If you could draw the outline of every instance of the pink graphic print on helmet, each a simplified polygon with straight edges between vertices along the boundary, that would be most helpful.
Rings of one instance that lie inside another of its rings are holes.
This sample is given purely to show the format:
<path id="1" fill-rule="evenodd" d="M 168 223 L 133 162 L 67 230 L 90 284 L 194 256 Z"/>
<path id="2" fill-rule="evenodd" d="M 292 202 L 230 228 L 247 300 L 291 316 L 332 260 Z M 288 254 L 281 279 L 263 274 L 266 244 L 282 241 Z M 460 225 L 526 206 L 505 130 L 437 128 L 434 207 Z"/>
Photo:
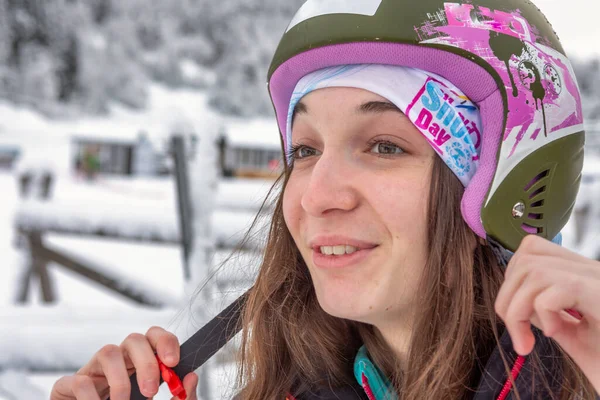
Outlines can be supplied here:
<path id="1" fill-rule="evenodd" d="M 422 26 L 416 27 L 422 43 L 433 43 L 450 45 L 468 50 L 482 57 L 492 65 L 504 82 L 507 94 L 509 114 L 503 138 L 505 142 L 502 154 L 507 158 L 513 156 L 524 142 L 527 149 L 536 148 L 555 139 L 577 131 L 583 123 L 583 117 L 579 95 L 572 67 L 566 57 L 548 46 L 549 42 L 539 34 L 520 14 L 518 9 L 511 13 L 476 6 L 471 4 L 445 3 L 445 9 L 433 14 Z"/>

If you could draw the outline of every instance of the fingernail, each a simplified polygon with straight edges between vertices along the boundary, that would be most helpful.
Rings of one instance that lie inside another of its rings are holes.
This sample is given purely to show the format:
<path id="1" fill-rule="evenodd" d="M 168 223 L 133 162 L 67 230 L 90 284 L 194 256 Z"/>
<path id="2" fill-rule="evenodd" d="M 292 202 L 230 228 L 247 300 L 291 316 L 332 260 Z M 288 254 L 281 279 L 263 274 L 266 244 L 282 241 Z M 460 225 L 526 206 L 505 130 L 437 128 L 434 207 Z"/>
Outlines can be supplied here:
<path id="1" fill-rule="evenodd" d="M 149 379 L 144 381 L 143 386 L 144 391 L 149 395 L 153 395 L 158 389 L 158 382 L 155 382 L 157 381 L 153 379 Z"/>
<path id="2" fill-rule="evenodd" d="M 165 355 L 165 362 L 172 364 L 176 362 L 176 356 L 174 352 L 167 352 Z"/>

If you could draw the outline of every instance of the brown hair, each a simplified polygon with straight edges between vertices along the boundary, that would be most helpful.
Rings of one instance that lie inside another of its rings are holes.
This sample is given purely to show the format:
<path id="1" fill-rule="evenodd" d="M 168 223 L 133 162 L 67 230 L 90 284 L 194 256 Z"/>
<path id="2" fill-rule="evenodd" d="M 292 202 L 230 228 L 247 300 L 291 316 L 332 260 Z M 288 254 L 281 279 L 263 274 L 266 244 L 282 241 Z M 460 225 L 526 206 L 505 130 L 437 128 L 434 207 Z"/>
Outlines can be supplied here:
<path id="1" fill-rule="evenodd" d="M 503 280 L 503 272 L 488 244 L 476 236 L 463 220 L 460 211 L 460 201 L 465 188 L 437 156 L 433 165 L 428 208 L 428 247 L 431 251 L 422 276 L 419 304 L 423 305 L 414 322 L 414 331 L 420 333 L 411 338 L 406 371 L 401 369 L 391 350 L 373 326 L 334 317 L 324 312 L 318 303 L 308 270 L 288 230 L 283 217 L 281 192 L 276 200 L 263 261 L 256 281 L 243 312 L 243 326 L 238 383 L 241 388 L 238 398 L 242 400 L 285 399 L 287 393 L 300 390 L 299 383 L 317 386 L 339 386 L 353 382 L 353 360 L 359 348 L 364 344 L 373 360 L 391 380 L 401 399 L 471 399 L 487 359 L 498 344 L 503 325 L 494 311 L 494 301 Z M 569 357 L 554 343 L 559 355 L 561 391 L 556 394 L 556 399 L 595 399 L 593 387 Z M 540 360 L 535 351 L 527 359 L 544 388 L 551 388 L 544 376 Z M 285 189 L 291 170 L 286 168 L 281 178 Z M 504 364 L 508 375 L 511 367 L 503 353 Z"/>

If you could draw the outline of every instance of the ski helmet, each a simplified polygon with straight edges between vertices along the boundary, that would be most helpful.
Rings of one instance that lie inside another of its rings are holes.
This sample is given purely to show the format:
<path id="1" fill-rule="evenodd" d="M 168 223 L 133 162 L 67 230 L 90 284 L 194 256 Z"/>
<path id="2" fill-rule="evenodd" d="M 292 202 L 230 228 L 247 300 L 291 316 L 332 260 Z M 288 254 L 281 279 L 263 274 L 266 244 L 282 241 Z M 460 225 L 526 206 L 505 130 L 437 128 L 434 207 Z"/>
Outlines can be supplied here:
<path id="1" fill-rule="evenodd" d="M 524 236 L 534 234 L 550 239 L 557 235 L 569 219 L 579 187 L 583 165 L 584 133 L 581 99 L 573 69 L 555 32 L 540 10 L 529 0 L 337 0 L 308 0 L 299 10 L 283 35 L 268 72 L 268 86 L 285 149 L 286 121 L 293 90 L 300 79 L 310 73 L 330 66 L 350 64 L 382 64 L 412 67 L 440 75 L 458 87 L 479 107 L 482 120 L 482 132 L 469 131 L 480 148 L 479 168 L 465 190 L 461 204 L 463 218 L 473 231 L 483 238 L 490 237 L 509 250 L 516 250 Z"/>

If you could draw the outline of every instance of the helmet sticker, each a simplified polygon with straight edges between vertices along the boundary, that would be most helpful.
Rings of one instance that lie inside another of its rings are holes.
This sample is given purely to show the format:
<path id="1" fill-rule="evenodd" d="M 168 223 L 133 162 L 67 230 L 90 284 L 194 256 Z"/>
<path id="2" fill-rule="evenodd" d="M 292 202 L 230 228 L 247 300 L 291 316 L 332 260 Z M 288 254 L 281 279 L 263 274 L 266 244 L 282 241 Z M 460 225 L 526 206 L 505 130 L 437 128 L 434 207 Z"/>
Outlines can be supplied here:
<path id="1" fill-rule="evenodd" d="M 297 25 L 311 18 L 323 15 L 332 14 L 353 14 L 369 16 L 374 16 L 383 0 L 308 0 L 299 10 L 291 22 L 286 31 L 287 32 Z"/>
<path id="2" fill-rule="evenodd" d="M 479 161 L 479 148 L 481 144 L 481 121 L 478 109 L 467 97 L 454 91 L 441 81 L 430 76 L 421 89 L 406 109 L 406 114 L 461 181 L 466 186 L 476 172 Z"/>
<path id="3" fill-rule="evenodd" d="M 498 174 L 492 187 L 490 197 L 499 184 L 520 161 L 537 149 L 555 140 L 583 130 L 583 114 L 575 76 L 571 64 L 564 55 L 550 47 L 548 41 L 539 35 L 537 30 L 524 19 L 518 10 L 511 12 L 495 10 L 471 4 L 444 3 L 444 9 L 429 15 L 428 20 L 416 28 L 421 43 L 443 44 L 461 48 L 478 55 L 491 64 L 505 84 L 509 109 L 498 168 Z"/>

